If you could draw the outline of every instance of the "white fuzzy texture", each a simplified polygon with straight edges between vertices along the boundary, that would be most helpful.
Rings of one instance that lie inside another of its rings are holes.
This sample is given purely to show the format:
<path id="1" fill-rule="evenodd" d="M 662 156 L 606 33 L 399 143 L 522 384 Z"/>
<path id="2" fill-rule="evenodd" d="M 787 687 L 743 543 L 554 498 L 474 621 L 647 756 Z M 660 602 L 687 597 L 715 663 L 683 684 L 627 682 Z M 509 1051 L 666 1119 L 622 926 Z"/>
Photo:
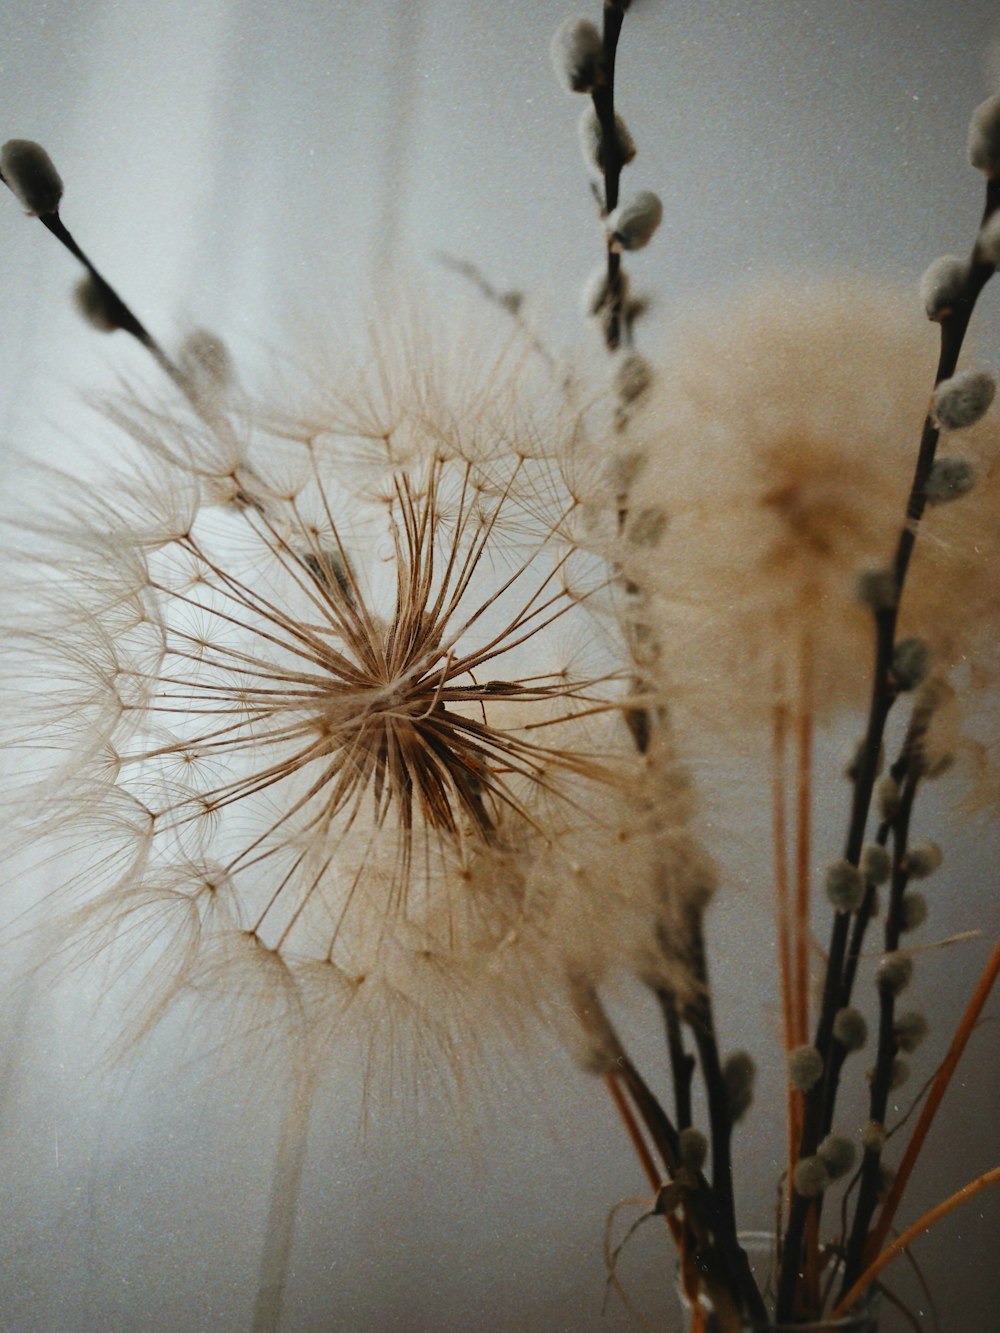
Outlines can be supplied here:
<path id="1" fill-rule="evenodd" d="M 605 164 L 604 132 L 594 107 L 590 105 L 581 115 L 578 125 L 579 140 L 586 165 L 599 174 L 603 173 Z M 619 160 L 623 166 L 631 162 L 636 154 L 635 143 L 622 117 L 616 113 L 615 118 L 615 134 Z"/>
<path id="2" fill-rule="evenodd" d="M 603 40 L 599 31 L 590 20 L 582 17 L 570 17 L 558 28 L 552 38 L 550 53 L 554 70 L 559 81 L 570 91 L 576 93 L 589 93 L 603 76 L 605 61 Z"/>
<path id="3" fill-rule="evenodd" d="M 849 1051 L 857 1051 L 863 1047 L 867 1039 L 867 1022 L 863 1014 L 857 1008 L 849 1007 L 839 1010 L 835 1016 L 833 1027 L 833 1036 Z"/>
<path id="4" fill-rule="evenodd" d="M 46 150 L 33 141 L 16 139 L 5 142 L 0 153 L 0 169 L 7 184 L 29 214 L 39 216 L 57 213 L 63 190 L 62 181 Z"/>
<path id="5" fill-rule="evenodd" d="M 859 908 L 864 898 L 865 888 L 864 879 L 859 869 L 845 859 L 841 859 L 827 866 L 824 877 L 824 886 L 827 898 L 837 912 L 853 912 Z"/>
<path id="6" fill-rule="evenodd" d="M 662 222 L 663 208 L 661 201 L 655 193 L 642 190 L 610 213 L 606 223 L 614 248 L 619 250 L 632 251 L 644 248 L 650 241 Z"/>
<path id="7" fill-rule="evenodd" d="M 996 392 L 995 378 L 987 372 L 966 370 L 958 372 L 935 388 L 932 399 L 932 415 L 941 429 L 951 431 L 963 430 L 973 425 L 983 417 L 992 403 Z"/>
<path id="8" fill-rule="evenodd" d="M 796 1192 L 803 1197 L 811 1198 L 819 1196 L 828 1188 L 831 1182 L 831 1176 L 826 1162 L 818 1155 L 802 1159 L 796 1163 L 793 1173 L 793 1182 Z"/>
<path id="9" fill-rule="evenodd" d="M 854 1143 L 849 1139 L 841 1135 L 829 1134 L 819 1144 L 817 1154 L 827 1167 L 831 1179 L 838 1179 L 847 1174 L 853 1167 L 857 1155 Z"/>
<path id="10" fill-rule="evenodd" d="M 1000 94 L 994 94 L 978 105 L 971 118 L 968 137 L 968 151 L 971 164 L 989 177 L 1000 175 Z"/>
<path id="11" fill-rule="evenodd" d="M 951 311 L 963 293 L 968 276 L 968 262 L 956 255 L 944 255 L 933 261 L 923 273 L 920 284 L 920 295 L 929 319 L 938 321 Z"/>
<path id="12" fill-rule="evenodd" d="M 899 994 L 909 984 L 913 973 L 913 961 L 909 954 L 903 951 L 898 950 L 886 954 L 881 957 L 876 970 L 876 983 L 880 989 L 894 995 Z"/>
<path id="13" fill-rule="evenodd" d="M 64 883 L 67 928 L 86 953 L 125 954 L 140 1027 L 182 994 L 257 998 L 298 1012 L 321 1043 L 352 1032 L 377 1066 L 436 1052 L 437 1068 L 474 1065 L 477 1051 L 546 1019 L 561 1032 L 572 1012 L 565 978 L 596 984 L 619 972 L 683 988 L 684 967 L 663 940 L 681 941 L 679 884 L 701 899 L 712 874 L 689 830 L 689 787 L 665 738 L 638 754 L 620 712 L 636 673 L 627 636 L 614 617 L 611 564 L 582 539 L 583 502 L 591 503 L 581 418 L 533 365 L 520 338 L 447 336 L 399 316 L 379 320 L 372 350 L 279 393 L 208 410 L 138 398 L 115 405 L 109 418 L 124 434 L 126 462 L 89 496 L 64 479 L 46 477 L 47 504 L 14 582 L 32 590 L 6 617 L 7 741 L 23 757 L 6 804 L 24 837 L 50 852 L 53 836 L 71 850 L 92 848 L 92 870 Z M 583 1034 L 592 1065 L 610 1057 L 592 1029 Z M 203 345 L 191 365 L 216 364 L 215 348 Z M 249 1000 L 244 1022 L 263 1022 Z"/>
<path id="14" fill-rule="evenodd" d="M 823 1073 L 823 1061 L 819 1050 L 810 1043 L 793 1049 L 788 1056 L 788 1071 L 790 1081 L 794 1087 L 801 1091 L 807 1091 L 815 1085 Z"/>
<path id="15" fill-rule="evenodd" d="M 891 871 L 891 859 L 885 847 L 875 843 L 866 845 L 863 849 L 860 862 L 860 869 L 865 878 L 871 883 L 877 886 L 883 885 L 888 881 Z"/>
<path id="16" fill-rule="evenodd" d="M 977 250 L 979 258 L 995 267 L 1000 266 L 1000 212 L 995 212 L 982 228 L 977 241 Z"/>
<path id="17" fill-rule="evenodd" d="M 966 459 L 943 456 L 935 460 L 925 486 L 925 496 L 928 504 L 934 506 L 947 504 L 966 495 L 975 487 L 975 471 L 973 465 Z"/>

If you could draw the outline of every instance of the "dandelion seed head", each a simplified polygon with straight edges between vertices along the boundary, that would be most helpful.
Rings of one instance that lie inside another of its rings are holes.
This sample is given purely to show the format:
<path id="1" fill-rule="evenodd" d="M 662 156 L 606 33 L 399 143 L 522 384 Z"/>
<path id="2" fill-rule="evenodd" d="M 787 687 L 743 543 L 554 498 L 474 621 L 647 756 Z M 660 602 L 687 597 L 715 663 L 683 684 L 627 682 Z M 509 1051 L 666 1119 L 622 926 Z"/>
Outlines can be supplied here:
<path id="1" fill-rule="evenodd" d="M 137 395 L 110 408 L 110 422 L 127 437 L 130 460 L 89 498 L 68 484 L 61 514 L 45 521 L 50 550 L 25 562 L 45 593 L 43 614 L 14 640 L 9 657 L 34 710 L 18 741 L 34 776 L 23 802 L 29 828 L 63 825 L 67 841 L 115 817 L 124 849 L 75 881 L 65 905 L 87 949 L 107 947 L 150 983 L 142 1024 L 187 990 L 226 994 L 226 977 L 266 972 L 268 995 L 300 990 L 316 1031 L 338 1023 L 364 1034 L 365 1022 L 422 1031 L 413 1048 L 457 1052 L 456 1029 L 472 1021 L 513 1029 L 564 1010 L 569 973 L 595 984 L 627 970 L 681 987 L 682 962 L 663 947 L 676 883 L 697 897 L 707 882 L 704 859 L 686 828 L 691 797 L 667 748 L 638 755 L 621 715 L 634 675 L 610 563 L 582 537 L 576 465 L 581 418 L 555 391 L 536 395 L 516 341 L 464 370 L 459 350 L 441 361 L 390 328 L 351 396 L 343 378 L 303 392 L 298 403 L 249 397 L 176 405 Z M 215 344 L 191 350 L 190 377 L 218 366 Z M 58 802 L 45 795 L 59 773 Z"/>

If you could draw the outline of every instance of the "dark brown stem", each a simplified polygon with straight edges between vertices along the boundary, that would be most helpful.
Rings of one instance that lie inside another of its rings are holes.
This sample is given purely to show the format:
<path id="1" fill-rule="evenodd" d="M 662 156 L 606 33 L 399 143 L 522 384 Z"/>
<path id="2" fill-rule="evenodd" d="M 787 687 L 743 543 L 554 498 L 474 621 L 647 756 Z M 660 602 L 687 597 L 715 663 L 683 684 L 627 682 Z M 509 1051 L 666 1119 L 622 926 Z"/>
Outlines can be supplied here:
<path id="1" fill-rule="evenodd" d="M 604 187 L 604 214 L 609 214 L 618 204 L 621 171 L 623 166 L 616 129 L 614 92 L 616 54 L 624 13 L 615 7 L 606 5 L 604 9 L 603 36 L 605 59 L 605 78 L 593 89 L 592 98 L 601 133 Z M 610 306 L 605 326 L 605 340 L 609 350 L 616 350 L 620 344 L 622 327 L 623 288 L 620 254 L 612 248 L 609 237 L 607 249 L 607 287 Z"/>
<path id="2" fill-rule="evenodd" d="M 920 775 L 915 767 L 904 785 L 899 812 L 893 822 L 893 861 L 892 878 L 885 930 L 885 949 L 887 953 L 898 950 L 902 924 L 903 898 L 909 877 L 906 868 L 906 855 L 911 817 Z M 862 1270 L 868 1231 L 878 1198 L 880 1179 L 881 1152 L 866 1148 L 863 1158 L 857 1204 L 847 1250 L 841 1295 L 850 1288 Z M 874 1122 L 884 1124 L 891 1083 L 893 1063 L 899 1049 L 894 1030 L 896 990 L 884 985 L 879 988 L 879 1032 L 875 1066 L 871 1083 L 869 1117 Z"/>
<path id="3" fill-rule="evenodd" d="M 855 780 L 844 855 L 851 864 L 858 865 L 869 815 L 886 721 L 897 693 L 891 669 L 900 602 L 921 518 L 926 507 L 926 487 L 935 460 L 939 430 L 930 414 L 925 418 L 906 513 L 891 566 L 896 593 L 893 605 L 875 611 L 876 650 L 868 722 Z M 832 925 L 823 995 L 814 1042 L 824 1059 L 825 1075 L 807 1096 L 799 1159 L 815 1154 L 826 1119 L 832 1115 L 832 1091 L 835 1087 L 833 1023 L 842 995 L 850 928 L 850 914 L 837 912 Z M 971 317 L 981 291 L 995 271 L 993 266 L 980 260 L 974 248 L 963 293 L 952 308 L 942 315 L 939 358 L 934 381 L 935 386 L 954 374 Z M 802 1252 L 803 1234 L 809 1202 L 794 1194 L 783 1250 L 776 1315 L 779 1322 L 791 1318 Z M 1000 207 L 1000 178 L 988 181 L 981 225 Z"/>
<path id="4" fill-rule="evenodd" d="M 685 1049 L 676 993 L 658 987 L 656 994 L 664 1018 L 674 1091 L 676 1120 L 678 1129 L 682 1130 L 692 1126 L 692 1082 L 696 1061 Z"/>

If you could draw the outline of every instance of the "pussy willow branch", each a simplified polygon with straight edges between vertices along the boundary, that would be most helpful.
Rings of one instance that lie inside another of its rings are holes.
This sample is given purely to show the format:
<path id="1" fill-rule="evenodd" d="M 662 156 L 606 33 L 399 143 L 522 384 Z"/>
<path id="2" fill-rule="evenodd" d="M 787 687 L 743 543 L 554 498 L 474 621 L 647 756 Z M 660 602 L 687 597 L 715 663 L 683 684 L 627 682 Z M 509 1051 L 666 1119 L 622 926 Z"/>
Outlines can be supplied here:
<path id="1" fill-rule="evenodd" d="M 911 816 L 920 778 L 919 770 L 913 769 L 903 787 L 899 812 L 893 822 L 892 875 L 884 938 L 886 953 L 898 949 L 902 924 L 903 896 L 909 880 L 906 868 L 906 854 Z M 861 1271 L 867 1234 L 878 1198 L 881 1167 L 881 1151 L 865 1147 L 859 1189 L 846 1256 L 842 1293 L 848 1289 Z M 870 1090 L 869 1119 L 884 1125 L 894 1062 L 898 1049 L 894 1029 L 896 994 L 890 987 L 882 986 L 879 990 L 879 1026 L 876 1059 Z"/>
<path id="2" fill-rule="evenodd" d="M 677 1126 L 680 1131 L 692 1125 L 692 1102 L 691 1087 L 696 1061 L 685 1049 L 677 997 L 674 992 L 658 987 L 656 994 L 664 1019 L 674 1092 Z"/>
<path id="3" fill-rule="evenodd" d="M 858 866 L 868 820 L 886 722 L 897 693 L 891 670 L 900 602 L 919 527 L 926 505 L 926 487 L 935 459 L 940 431 L 929 412 L 925 419 L 905 517 L 892 564 L 895 589 L 894 605 L 874 612 L 876 649 L 868 723 L 856 774 L 844 856 L 853 865 Z M 814 1042 L 824 1060 L 827 1073 L 806 1096 L 806 1112 L 799 1152 L 800 1159 L 814 1154 L 823 1131 L 826 1077 L 831 1067 L 833 1021 L 840 1003 L 851 914 L 837 911 L 832 926 L 824 988 Z M 980 261 L 974 248 L 963 294 L 942 318 L 939 357 L 934 382 L 935 386 L 953 375 L 979 294 L 994 272 L 994 265 Z M 791 1317 L 801 1256 L 803 1232 L 813 1202 L 794 1193 L 783 1249 L 776 1315 L 779 1321 Z M 1000 206 L 1000 179 L 988 179 L 981 227 Z"/>
<path id="4" fill-rule="evenodd" d="M 604 185 L 604 213 L 609 214 L 618 204 L 620 178 L 623 165 L 615 125 L 615 60 L 624 14 L 623 10 L 606 3 L 603 12 L 603 40 L 605 56 L 605 79 L 594 87 L 592 94 L 593 105 L 601 130 Z M 623 289 L 620 254 L 612 247 L 610 235 L 607 242 L 607 287 L 610 306 L 605 328 L 605 340 L 609 350 L 617 349 L 621 340 L 623 301 Z"/>

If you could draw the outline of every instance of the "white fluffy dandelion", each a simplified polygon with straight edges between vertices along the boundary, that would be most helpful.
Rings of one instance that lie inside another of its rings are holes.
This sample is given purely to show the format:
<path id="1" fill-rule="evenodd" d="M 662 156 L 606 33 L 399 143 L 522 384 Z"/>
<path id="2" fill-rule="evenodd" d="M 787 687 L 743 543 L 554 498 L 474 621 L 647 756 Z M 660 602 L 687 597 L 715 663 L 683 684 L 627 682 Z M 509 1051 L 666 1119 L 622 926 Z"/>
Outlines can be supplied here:
<path id="1" fill-rule="evenodd" d="M 70 843 L 116 825 L 121 855 L 78 876 L 65 895 L 84 939 L 152 957 L 145 1016 L 191 985 L 223 991 L 241 968 L 279 975 L 332 1021 L 353 1013 L 367 1040 L 408 1018 L 447 1049 L 461 1014 L 463 1030 L 567 1008 L 562 982 L 570 973 L 598 980 L 615 965 L 652 977 L 668 968 L 656 939 L 675 886 L 705 869 L 685 828 L 685 787 L 654 753 L 638 755 L 621 716 L 635 672 L 615 616 L 616 574 L 580 537 L 583 423 L 554 395 L 535 391 L 519 345 L 489 354 L 485 381 L 427 339 L 383 332 L 367 370 L 354 369 L 293 409 L 239 401 L 232 411 L 131 401 L 110 410 L 129 440 L 130 461 L 90 498 L 67 486 L 60 516 L 35 521 L 28 572 L 36 609 L 14 626 L 9 670 L 20 682 L 21 803 L 30 837 L 57 822 Z"/>

